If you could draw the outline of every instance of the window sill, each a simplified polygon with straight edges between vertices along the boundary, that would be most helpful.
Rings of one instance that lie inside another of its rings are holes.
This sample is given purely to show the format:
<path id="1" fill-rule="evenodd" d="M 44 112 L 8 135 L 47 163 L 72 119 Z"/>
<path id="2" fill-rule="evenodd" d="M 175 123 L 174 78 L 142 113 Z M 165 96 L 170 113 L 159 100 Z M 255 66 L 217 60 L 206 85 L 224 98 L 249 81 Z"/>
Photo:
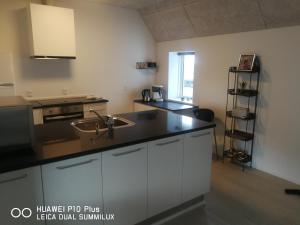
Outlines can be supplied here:
<path id="1" fill-rule="evenodd" d="M 180 103 L 194 106 L 193 103 L 192 99 L 191 101 L 183 101 L 179 98 L 176 99 L 176 98 L 172 99 L 169 99 L 167 100 L 175 102 Z"/>

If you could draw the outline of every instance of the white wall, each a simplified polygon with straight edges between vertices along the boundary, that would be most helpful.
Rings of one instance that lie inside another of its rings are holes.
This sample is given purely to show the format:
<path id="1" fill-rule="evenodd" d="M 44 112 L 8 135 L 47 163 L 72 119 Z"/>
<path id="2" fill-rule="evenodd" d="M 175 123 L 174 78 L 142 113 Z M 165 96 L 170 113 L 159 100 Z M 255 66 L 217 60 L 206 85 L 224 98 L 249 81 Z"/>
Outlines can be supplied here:
<path id="1" fill-rule="evenodd" d="M 255 52 L 260 56 L 262 64 L 262 72 L 258 113 L 257 132 L 254 149 L 254 166 L 257 168 L 296 183 L 300 184 L 300 121 L 299 117 L 300 113 L 300 96 L 299 92 L 300 78 L 299 60 L 300 50 L 300 26 L 293 27 L 216 36 L 158 43 L 157 46 L 157 58 L 159 69 L 156 83 L 161 83 L 167 86 L 168 62 L 168 52 L 173 51 L 196 51 L 195 84 L 195 103 L 200 105 L 200 107 L 208 107 L 214 110 L 218 119 L 218 136 L 219 148 L 220 152 L 223 141 L 223 130 L 225 111 L 227 79 L 228 66 L 237 65 L 240 53 L 248 53 Z"/>
<path id="2" fill-rule="evenodd" d="M 154 78 L 154 73 L 135 69 L 135 61 L 155 60 L 155 43 L 151 35 L 137 12 L 133 10 L 109 6 L 86 0 L 53 0 L 49 2 L 59 6 L 75 9 L 75 20 L 77 55 L 77 60 L 29 60 L 27 32 L 25 21 L 25 10 L 26 0 L 0 0 L 0 54 L 13 54 L 14 73 L 16 85 L 16 94 L 25 96 L 27 91 L 32 91 L 34 97 L 57 96 L 62 95 L 62 89 L 68 89 L 69 95 L 84 94 L 93 94 L 104 97 L 110 100 L 109 111 L 115 113 L 131 111 L 132 99 L 138 97 L 142 88 L 152 85 Z M 52 35 L 63 35 L 63 30 L 60 34 Z"/>

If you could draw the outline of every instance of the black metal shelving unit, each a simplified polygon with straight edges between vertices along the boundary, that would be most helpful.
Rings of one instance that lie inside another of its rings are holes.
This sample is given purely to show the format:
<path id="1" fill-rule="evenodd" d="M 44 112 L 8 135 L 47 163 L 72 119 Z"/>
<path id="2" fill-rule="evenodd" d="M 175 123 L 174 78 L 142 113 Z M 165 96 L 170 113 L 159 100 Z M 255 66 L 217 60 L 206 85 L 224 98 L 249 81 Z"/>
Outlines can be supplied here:
<path id="1" fill-rule="evenodd" d="M 224 138 L 223 149 L 223 158 L 230 158 L 232 162 L 236 162 L 241 165 L 244 171 L 246 165 L 252 168 L 253 149 L 255 129 L 257 107 L 259 91 L 260 67 L 259 59 L 256 57 L 252 71 L 239 71 L 234 67 L 230 67 L 228 73 L 227 93 L 225 123 Z M 243 117 L 233 114 L 232 110 L 238 107 L 242 107 L 247 109 L 248 111 L 247 115 Z M 239 86 L 241 81 L 246 81 L 250 84 L 248 88 L 240 88 Z"/>

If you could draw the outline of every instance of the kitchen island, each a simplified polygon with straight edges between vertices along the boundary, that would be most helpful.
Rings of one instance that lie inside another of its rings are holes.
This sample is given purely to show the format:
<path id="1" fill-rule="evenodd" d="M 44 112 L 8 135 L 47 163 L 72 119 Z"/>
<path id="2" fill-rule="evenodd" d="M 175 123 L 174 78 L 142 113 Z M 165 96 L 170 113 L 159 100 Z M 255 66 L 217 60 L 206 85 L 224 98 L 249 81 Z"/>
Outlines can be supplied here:
<path id="1" fill-rule="evenodd" d="M 0 203 L 0 218 L 8 219 L 1 222 L 8 225 L 17 223 L 10 216 L 10 209 L 17 207 L 30 207 L 34 213 L 32 217 L 24 220 L 21 224 L 44 224 L 44 220 L 37 220 L 36 205 L 42 205 L 85 206 L 100 207 L 102 212 L 114 214 L 114 221 L 104 221 L 104 224 L 129 225 L 144 221 L 200 197 L 209 191 L 211 155 L 211 128 L 216 126 L 212 123 L 208 123 L 172 113 L 157 110 L 124 114 L 119 116 L 135 123 L 134 126 L 114 130 L 112 135 L 107 132 L 96 133 L 79 133 L 70 125 L 70 121 L 57 122 L 41 125 L 35 127 L 36 140 L 35 153 L 24 153 L 3 157 L 0 161 L 0 196 L 6 204 Z M 62 221 L 47 219 L 46 224 L 102 224 L 102 221 Z"/>

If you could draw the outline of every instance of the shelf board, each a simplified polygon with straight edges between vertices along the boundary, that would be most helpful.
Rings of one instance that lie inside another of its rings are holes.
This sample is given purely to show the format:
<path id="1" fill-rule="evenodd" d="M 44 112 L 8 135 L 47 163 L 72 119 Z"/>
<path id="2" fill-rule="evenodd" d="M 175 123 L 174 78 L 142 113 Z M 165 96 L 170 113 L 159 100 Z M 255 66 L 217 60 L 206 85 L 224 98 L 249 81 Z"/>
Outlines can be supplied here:
<path id="1" fill-rule="evenodd" d="M 260 71 L 260 69 L 259 68 L 255 68 L 251 71 L 245 71 L 237 70 L 236 68 L 230 67 L 229 70 L 229 72 L 234 73 L 246 73 L 250 74 L 253 73 L 251 74 L 255 73 L 259 73 Z"/>
<path id="2" fill-rule="evenodd" d="M 244 151 L 240 150 L 232 149 L 228 149 L 224 151 L 224 157 L 234 159 L 232 160 L 237 160 L 239 162 L 246 163 L 251 162 L 252 158 L 251 155 L 250 155 Z"/>
<path id="3" fill-rule="evenodd" d="M 256 117 L 255 113 L 249 113 L 247 117 L 244 118 L 242 117 L 233 116 L 232 113 L 232 111 L 227 111 L 226 114 L 227 117 L 238 119 L 245 120 L 254 120 Z"/>
<path id="4" fill-rule="evenodd" d="M 228 94 L 232 95 L 236 95 L 250 97 L 256 96 L 258 95 L 258 91 L 257 90 L 245 89 L 228 89 Z"/>
<path id="5" fill-rule="evenodd" d="M 236 130 L 230 131 L 232 130 L 227 130 L 226 129 L 225 134 L 227 137 L 231 137 L 231 138 L 240 140 L 244 141 L 248 141 L 253 139 L 254 135 L 250 133 L 245 132 L 240 130 Z"/>

